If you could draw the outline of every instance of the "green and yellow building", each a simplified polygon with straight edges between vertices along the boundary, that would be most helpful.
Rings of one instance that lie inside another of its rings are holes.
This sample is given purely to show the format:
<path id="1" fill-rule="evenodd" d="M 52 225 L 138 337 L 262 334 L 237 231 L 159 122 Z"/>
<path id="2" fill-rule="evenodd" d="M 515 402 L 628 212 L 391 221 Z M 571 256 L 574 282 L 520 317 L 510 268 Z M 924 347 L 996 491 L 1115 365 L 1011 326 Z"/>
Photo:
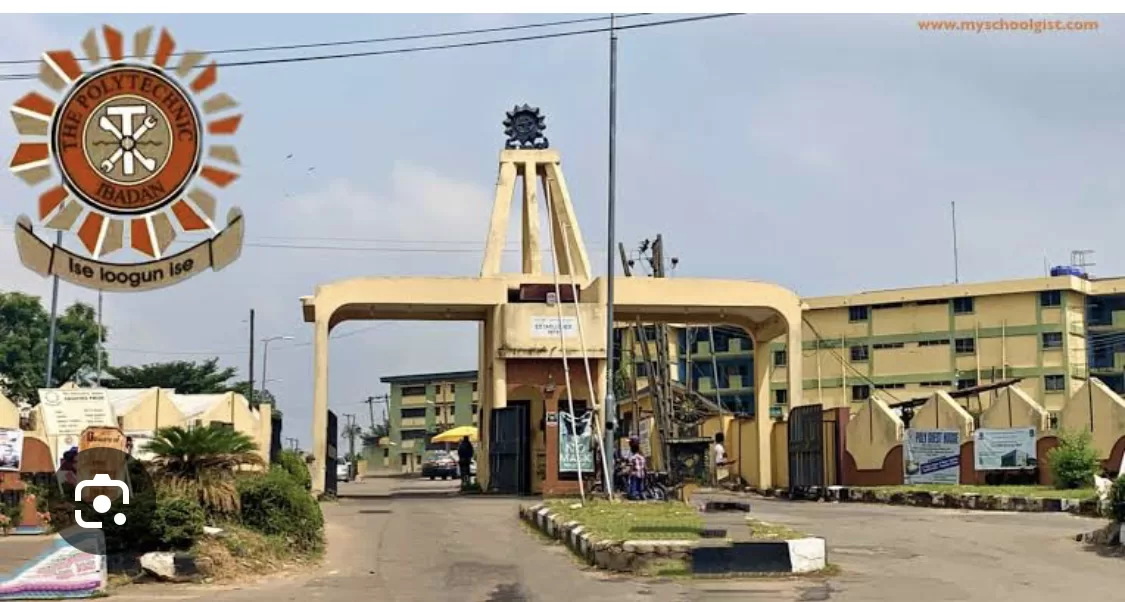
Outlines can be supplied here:
<path id="1" fill-rule="evenodd" d="M 384 445 L 379 445 L 384 467 L 405 472 L 419 471 L 422 457 L 431 436 L 458 426 L 477 426 L 479 402 L 476 370 L 470 371 L 402 375 L 382 377 L 380 381 L 389 385 L 388 404 L 389 433 Z"/>
<path id="2" fill-rule="evenodd" d="M 771 342 L 771 397 L 773 414 L 783 414 L 789 402 L 785 373 L 791 361 L 803 361 L 803 403 L 821 403 L 827 407 L 848 406 L 865 400 L 877 390 L 889 401 L 925 396 L 936 390 L 966 388 L 1014 378 L 1023 379 L 1020 387 L 1054 414 L 1092 373 L 1119 393 L 1125 391 L 1125 278 L 1092 279 L 1071 274 L 1031 279 L 886 290 L 804 299 L 803 345 L 799 355 L 780 342 Z M 753 342 L 739 330 L 725 326 L 709 327 L 670 325 L 669 354 L 673 377 L 735 412 L 753 413 Z M 619 339 L 625 366 L 633 365 L 641 387 L 645 384 L 643 357 L 633 328 L 626 328 Z M 654 338 L 650 335 L 650 351 L 654 351 Z"/>

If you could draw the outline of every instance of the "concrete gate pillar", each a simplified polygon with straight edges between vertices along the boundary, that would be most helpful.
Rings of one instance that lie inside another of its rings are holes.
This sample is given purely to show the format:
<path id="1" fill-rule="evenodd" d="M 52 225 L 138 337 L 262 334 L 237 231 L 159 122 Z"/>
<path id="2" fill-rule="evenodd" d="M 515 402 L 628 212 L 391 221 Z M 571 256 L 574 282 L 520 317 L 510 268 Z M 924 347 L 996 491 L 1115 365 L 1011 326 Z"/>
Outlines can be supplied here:
<path id="1" fill-rule="evenodd" d="M 310 466 L 312 493 L 318 495 L 324 492 L 327 448 L 328 413 L 329 409 L 328 398 L 329 334 L 328 316 L 318 316 L 314 328 L 314 390 L 312 414 L 312 452 L 314 460 Z"/>

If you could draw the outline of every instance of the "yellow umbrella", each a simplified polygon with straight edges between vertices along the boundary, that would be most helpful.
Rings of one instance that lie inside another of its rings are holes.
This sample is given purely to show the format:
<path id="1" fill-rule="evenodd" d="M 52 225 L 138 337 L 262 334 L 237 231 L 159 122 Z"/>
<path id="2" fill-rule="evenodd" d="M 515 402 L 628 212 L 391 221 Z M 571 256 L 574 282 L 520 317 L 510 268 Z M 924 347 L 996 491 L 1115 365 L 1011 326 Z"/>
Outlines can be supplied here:
<path id="1" fill-rule="evenodd" d="M 463 437 L 468 436 L 470 441 L 477 442 L 480 433 L 476 427 L 468 426 L 461 426 L 449 430 L 434 436 L 430 441 L 434 443 L 458 443 Z"/>

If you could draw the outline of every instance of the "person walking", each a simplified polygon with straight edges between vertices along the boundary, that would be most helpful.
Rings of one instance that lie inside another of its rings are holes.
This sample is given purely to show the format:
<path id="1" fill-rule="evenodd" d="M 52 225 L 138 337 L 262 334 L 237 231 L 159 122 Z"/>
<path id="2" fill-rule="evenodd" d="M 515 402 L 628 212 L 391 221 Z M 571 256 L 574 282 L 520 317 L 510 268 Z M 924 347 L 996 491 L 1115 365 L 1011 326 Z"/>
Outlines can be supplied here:
<path id="1" fill-rule="evenodd" d="M 474 454 L 473 446 L 468 436 L 464 436 L 460 442 L 457 451 L 459 463 L 459 470 L 461 479 L 462 487 L 468 487 L 471 482 L 471 465 Z"/>
<path id="2" fill-rule="evenodd" d="M 628 492 L 627 497 L 631 500 L 639 500 L 643 499 L 643 494 L 644 482 L 646 474 L 646 458 L 641 452 L 639 440 L 635 439 L 630 441 L 630 455 L 628 459 L 629 466 Z"/>
<path id="3" fill-rule="evenodd" d="M 712 447 L 712 476 L 713 486 L 718 487 L 728 478 L 730 461 L 726 453 L 724 445 L 725 438 L 723 432 L 719 432 L 714 435 L 714 443 Z"/>

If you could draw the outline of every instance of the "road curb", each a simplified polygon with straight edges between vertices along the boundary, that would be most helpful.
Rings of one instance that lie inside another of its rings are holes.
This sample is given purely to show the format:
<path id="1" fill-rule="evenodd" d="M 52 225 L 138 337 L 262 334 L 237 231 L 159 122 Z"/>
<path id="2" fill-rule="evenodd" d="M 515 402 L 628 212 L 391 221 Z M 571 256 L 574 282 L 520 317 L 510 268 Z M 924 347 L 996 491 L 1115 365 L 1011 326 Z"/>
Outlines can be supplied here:
<path id="1" fill-rule="evenodd" d="M 564 521 L 544 504 L 519 507 L 519 517 L 545 536 L 561 542 L 588 565 L 615 572 L 642 572 L 655 561 L 668 560 L 686 561 L 694 574 L 713 575 L 737 573 L 767 573 L 800 574 L 824 570 L 828 564 L 824 538 L 812 537 L 793 540 L 734 542 L 722 540 L 641 540 L 615 541 L 594 539 L 577 521 Z"/>
<path id="2" fill-rule="evenodd" d="M 918 507 L 1037 513 L 1061 512 L 1096 518 L 1102 517 L 1097 500 L 1089 499 L 1048 498 L 967 493 L 951 493 L 931 491 L 892 492 L 871 488 L 834 486 L 824 488 L 814 487 L 793 490 L 775 488 L 766 490 L 751 488 L 745 491 L 766 497 L 798 501 L 819 501 L 897 505 Z"/>

